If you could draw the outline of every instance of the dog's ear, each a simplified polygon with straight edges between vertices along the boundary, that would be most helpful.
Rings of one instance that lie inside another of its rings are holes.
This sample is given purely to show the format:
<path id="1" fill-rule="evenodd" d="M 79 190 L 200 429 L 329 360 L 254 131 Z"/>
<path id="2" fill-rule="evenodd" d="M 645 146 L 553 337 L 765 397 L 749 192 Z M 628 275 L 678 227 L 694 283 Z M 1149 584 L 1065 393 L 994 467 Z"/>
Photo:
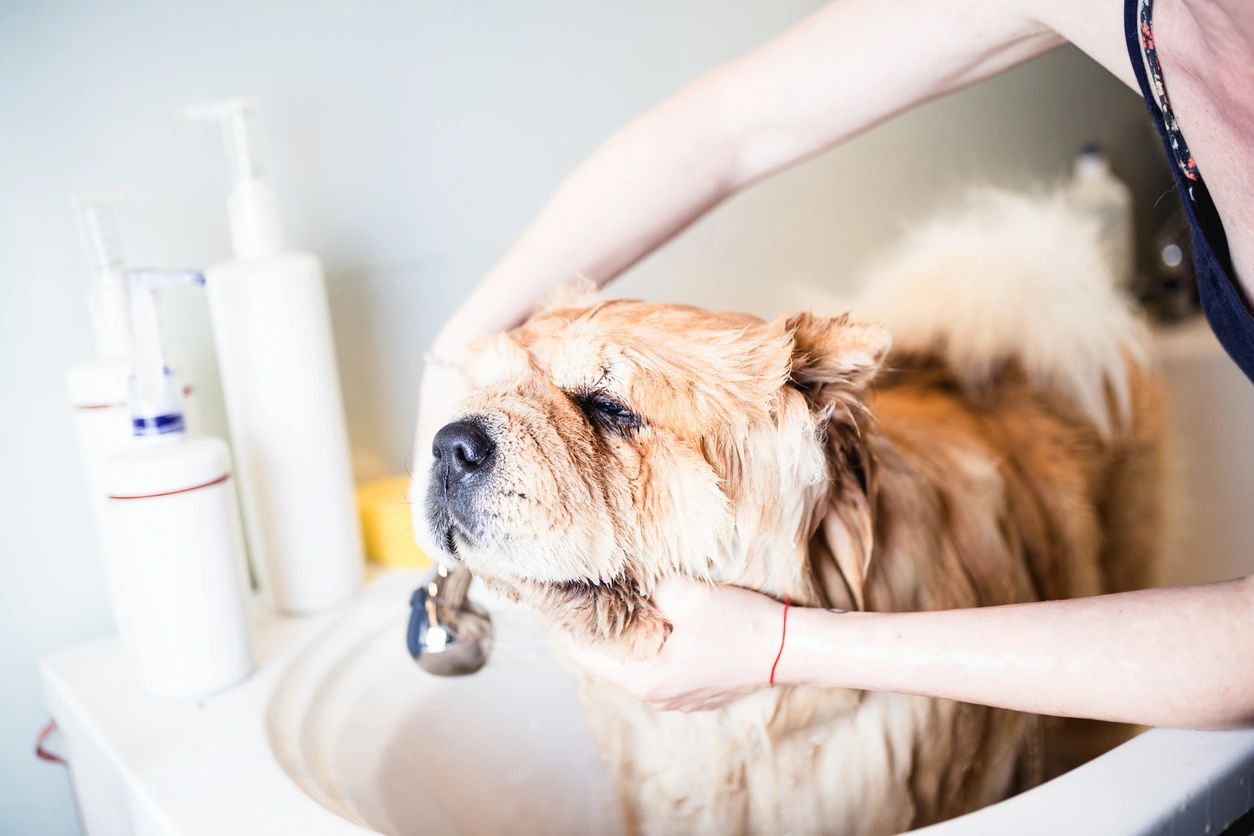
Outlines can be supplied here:
<path id="1" fill-rule="evenodd" d="M 872 450 L 868 447 L 864 427 L 868 418 L 862 396 L 880 368 L 892 342 L 887 331 L 881 327 L 853 322 L 845 315 L 829 319 L 802 312 L 787 319 L 784 326 L 792 341 L 790 384 L 802 392 L 815 413 L 822 415 L 831 483 L 829 506 L 819 528 L 831 563 L 815 569 L 822 580 L 833 567 L 839 575 L 844 595 L 829 587 L 828 594 L 833 599 L 863 610 L 866 605 L 865 591 L 874 551 L 876 463 Z"/>
<path id="2" fill-rule="evenodd" d="M 846 314 L 833 318 L 819 317 L 805 311 L 787 318 L 783 326 L 792 339 L 791 382 L 804 392 L 814 392 L 828 386 L 837 386 L 857 392 L 863 391 L 876 374 L 891 344 L 890 334 L 882 327 L 852 322 Z"/>
<path id="3" fill-rule="evenodd" d="M 866 591 L 875 545 L 875 518 L 871 497 L 859 486 L 853 484 L 840 474 L 837 480 L 840 484 L 830 508 L 820 523 L 817 534 L 821 537 L 824 548 L 815 550 L 812 546 L 812 558 L 817 561 L 813 567 L 828 600 L 844 608 L 866 610 Z"/>

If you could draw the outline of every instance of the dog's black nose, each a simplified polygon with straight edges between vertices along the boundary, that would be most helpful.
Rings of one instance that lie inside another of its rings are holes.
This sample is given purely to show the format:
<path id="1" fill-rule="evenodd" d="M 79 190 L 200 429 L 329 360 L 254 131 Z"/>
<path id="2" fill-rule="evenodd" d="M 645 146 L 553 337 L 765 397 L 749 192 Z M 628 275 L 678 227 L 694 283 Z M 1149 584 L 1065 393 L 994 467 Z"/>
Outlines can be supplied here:
<path id="1" fill-rule="evenodd" d="M 469 419 L 449 423 L 439 430 L 434 439 L 432 451 L 439 469 L 450 484 L 463 480 L 472 473 L 485 470 L 490 467 L 496 447 L 480 421 Z"/>

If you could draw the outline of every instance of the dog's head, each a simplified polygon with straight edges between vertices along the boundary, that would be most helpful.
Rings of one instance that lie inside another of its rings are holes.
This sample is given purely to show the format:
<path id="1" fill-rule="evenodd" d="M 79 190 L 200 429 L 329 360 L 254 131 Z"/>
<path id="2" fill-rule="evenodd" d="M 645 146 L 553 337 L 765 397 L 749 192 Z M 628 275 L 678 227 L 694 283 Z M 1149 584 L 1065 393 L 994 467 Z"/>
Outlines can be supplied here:
<path id="1" fill-rule="evenodd" d="M 629 301 L 612 301 L 552 309 L 476 349 L 468 369 L 472 391 L 454 420 L 436 434 L 426 511 L 433 538 L 489 584 L 534 605 L 584 639 L 606 641 L 628 654 L 655 651 L 669 629 L 648 600 L 654 585 L 663 576 L 678 574 L 719 582 L 741 581 L 755 564 L 770 566 L 752 585 L 782 592 L 805 570 L 800 561 L 761 559 L 803 552 L 823 498 L 846 478 L 866 487 L 862 461 L 842 460 L 846 449 L 833 441 L 833 427 L 858 433 L 862 394 L 889 345 L 883 330 L 804 314 L 768 323 L 743 315 Z"/>

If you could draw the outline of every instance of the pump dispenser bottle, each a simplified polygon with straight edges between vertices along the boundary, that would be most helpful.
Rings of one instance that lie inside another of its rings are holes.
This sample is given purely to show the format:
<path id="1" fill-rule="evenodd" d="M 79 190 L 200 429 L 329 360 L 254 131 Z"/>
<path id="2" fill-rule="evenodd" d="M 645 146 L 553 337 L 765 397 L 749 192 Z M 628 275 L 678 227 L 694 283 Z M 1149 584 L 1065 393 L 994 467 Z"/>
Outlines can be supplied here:
<path id="1" fill-rule="evenodd" d="M 227 203 L 234 259 L 210 267 L 205 274 L 228 419 L 240 481 L 249 549 L 267 597 L 278 610 L 294 614 L 316 613 L 344 601 L 360 586 L 363 568 L 361 537 L 355 507 L 349 451 L 322 267 L 316 255 L 284 248 L 275 193 L 268 181 L 259 154 L 255 106 L 249 101 L 232 100 L 189 107 L 187 117 L 221 121 L 234 179 Z"/>
<path id="2" fill-rule="evenodd" d="M 131 419 L 128 407 L 128 389 L 131 376 L 131 334 L 127 285 L 124 273 L 124 256 L 117 215 L 118 195 L 76 195 L 71 200 L 82 244 L 88 257 L 91 279 L 87 297 L 94 342 L 94 358 L 72 365 L 67 374 L 67 386 L 83 469 L 97 535 L 102 536 L 105 502 L 102 475 L 103 462 L 110 456 L 128 446 L 131 441 Z M 125 611 L 120 602 L 113 568 L 103 553 L 106 582 L 115 623 L 122 630 Z"/>
<path id="3" fill-rule="evenodd" d="M 1074 160 L 1072 177 L 1066 188 L 1066 193 L 1073 206 L 1096 222 L 1099 228 L 1103 254 L 1110 267 L 1117 286 L 1130 290 L 1135 276 L 1135 247 L 1131 189 L 1114 175 L 1107 157 L 1098 145 L 1090 143 L 1084 146 Z"/>
<path id="4" fill-rule="evenodd" d="M 72 201 L 81 240 L 89 259 L 91 278 L 87 299 L 94 340 L 95 357 L 72 365 L 67 374 L 67 387 L 83 470 L 97 534 L 102 533 L 105 499 L 101 471 L 104 461 L 129 443 L 131 436 L 127 396 L 130 373 L 129 352 L 130 335 L 121 243 L 113 200 L 102 196 L 75 196 Z M 104 559 L 104 575 L 115 623 L 121 630 L 123 613 L 114 572 L 109 561 Z"/>
<path id="5" fill-rule="evenodd" d="M 106 459 L 101 472 L 105 493 L 104 530 L 107 555 L 115 573 L 119 607 L 123 615 L 122 640 L 146 690 L 161 697 L 198 697 L 222 690 L 245 678 L 253 669 L 250 610 L 247 601 L 245 556 L 227 445 L 219 439 L 187 434 L 184 424 L 182 386 L 165 362 L 160 342 L 156 300 L 156 288 L 175 283 L 204 282 L 194 271 L 131 271 L 132 373 L 129 396 L 133 440 L 127 448 Z"/>

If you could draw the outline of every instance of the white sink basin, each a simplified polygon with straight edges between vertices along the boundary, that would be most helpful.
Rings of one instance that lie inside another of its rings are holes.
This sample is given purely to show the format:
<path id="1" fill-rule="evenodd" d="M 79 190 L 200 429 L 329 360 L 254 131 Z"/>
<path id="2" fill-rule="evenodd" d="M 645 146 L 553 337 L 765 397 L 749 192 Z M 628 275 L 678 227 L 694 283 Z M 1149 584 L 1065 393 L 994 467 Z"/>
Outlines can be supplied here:
<path id="1" fill-rule="evenodd" d="M 421 576 L 407 571 L 381 574 L 352 606 L 308 638 L 277 678 L 265 710 L 267 738 L 282 769 L 303 791 L 339 817 L 371 831 L 408 836 L 508 834 L 621 834 L 623 829 L 608 773 L 585 727 L 575 678 L 555 662 L 545 628 L 533 613 L 473 587 L 471 594 L 492 612 L 497 642 L 487 666 L 473 676 L 438 678 L 419 669 L 404 649 L 408 601 Z M 1203 818 L 1225 824 L 1247 809 L 1254 776 L 1254 731 L 1211 733 L 1155 729 L 1038 788 L 975 813 L 927 829 L 927 833 L 1165 833 L 1174 821 L 1204 825 Z M 330 828 L 319 831 L 339 835 L 348 829 Z"/>
<path id="2" fill-rule="evenodd" d="M 280 762 L 299 786 L 329 809 L 362 826 L 390 834 L 576 834 L 621 832 L 619 812 L 607 771 L 584 726 L 574 676 L 556 664 L 545 629 L 533 613 L 472 588 L 472 595 L 492 609 L 496 643 L 489 665 L 468 677 L 439 678 L 422 671 L 407 654 L 404 641 L 409 597 L 420 578 L 414 573 L 391 573 L 379 578 L 364 600 L 299 653 L 279 681 L 267 709 L 267 734 Z"/>

